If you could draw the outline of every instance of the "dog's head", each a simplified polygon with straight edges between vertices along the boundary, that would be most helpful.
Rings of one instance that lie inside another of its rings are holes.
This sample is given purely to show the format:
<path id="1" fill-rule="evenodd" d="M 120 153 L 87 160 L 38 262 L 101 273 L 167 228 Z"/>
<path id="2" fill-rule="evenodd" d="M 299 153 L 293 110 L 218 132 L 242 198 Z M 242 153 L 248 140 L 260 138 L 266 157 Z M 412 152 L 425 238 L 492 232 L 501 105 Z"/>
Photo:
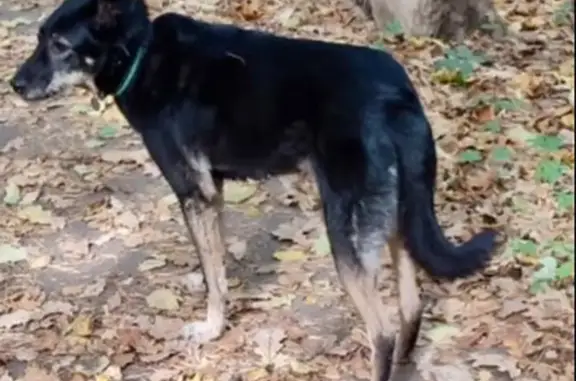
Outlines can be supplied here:
<path id="1" fill-rule="evenodd" d="M 107 66 L 114 65 L 116 61 L 128 55 L 128 46 L 134 40 L 140 38 L 143 32 L 149 25 L 146 6 L 142 0 L 66 0 L 46 19 L 39 29 L 37 36 L 37 44 L 34 51 L 19 68 L 11 81 L 12 88 L 22 97 L 27 100 L 36 100 L 46 98 L 68 87 L 85 84 L 93 87 L 95 77 Z"/>

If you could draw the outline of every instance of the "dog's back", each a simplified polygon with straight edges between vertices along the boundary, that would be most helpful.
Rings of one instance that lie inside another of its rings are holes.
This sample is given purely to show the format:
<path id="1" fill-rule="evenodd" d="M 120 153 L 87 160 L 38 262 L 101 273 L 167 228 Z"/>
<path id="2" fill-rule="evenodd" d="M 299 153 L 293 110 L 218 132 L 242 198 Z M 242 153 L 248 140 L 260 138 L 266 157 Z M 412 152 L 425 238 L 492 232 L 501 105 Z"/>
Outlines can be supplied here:
<path id="1" fill-rule="evenodd" d="M 168 104 L 188 104 L 210 121 L 210 131 L 203 131 L 198 123 L 191 123 L 181 135 L 198 141 L 199 135 L 212 140 L 204 145 L 212 150 L 209 154 L 214 167 L 229 174 L 244 177 L 258 177 L 295 169 L 298 162 L 310 156 L 314 144 L 323 139 L 360 139 L 384 133 L 391 125 L 384 122 L 385 105 L 391 100 L 413 104 L 418 110 L 419 101 L 403 68 L 388 53 L 363 47 L 309 40 L 280 37 L 266 33 L 242 29 L 235 26 L 205 23 L 176 14 L 165 14 L 153 21 L 153 40 L 140 79 L 134 83 L 132 107 L 125 109 L 130 119 L 130 114 L 147 115 L 156 114 Z M 373 123 L 364 123 L 369 116 Z"/>

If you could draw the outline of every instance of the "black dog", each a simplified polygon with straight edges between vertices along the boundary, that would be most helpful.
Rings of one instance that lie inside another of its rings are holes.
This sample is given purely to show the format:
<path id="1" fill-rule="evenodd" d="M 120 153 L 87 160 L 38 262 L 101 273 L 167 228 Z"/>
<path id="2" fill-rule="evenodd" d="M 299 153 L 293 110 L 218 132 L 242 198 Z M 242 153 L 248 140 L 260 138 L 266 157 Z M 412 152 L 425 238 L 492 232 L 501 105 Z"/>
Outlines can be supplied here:
<path id="1" fill-rule="evenodd" d="M 295 170 L 301 161 L 311 161 L 323 203 L 323 210 L 337 271 L 343 284 L 365 321 L 373 351 L 373 381 L 389 381 L 394 361 L 406 359 L 413 348 L 419 329 L 421 310 L 415 262 L 433 276 L 449 279 L 468 276 L 481 269 L 490 259 L 496 233 L 484 232 L 457 248 L 444 237 L 434 212 L 436 165 L 435 148 L 431 130 L 416 93 L 403 68 L 388 53 L 367 48 L 276 36 L 225 25 L 209 24 L 176 14 L 165 14 L 150 22 L 143 0 L 66 0 L 44 23 L 38 33 L 38 46 L 10 82 L 23 99 L 34 100 L 45 98 L 66 86 L 87 83 L 102 95 L 114 94 L 116 103 L 134 128 L 140 133 L 149 152 L 177 196 L 186 224 L 201 260 L 207 291 L 207 320 L 188 324 L 184 333 L 199 343 L 219 338 L 225 328 L 226 284 L 220 214 L 222 185 L 225 178 L 257 178 Z M 376 286 L 381 253 L 388 243 L 398 276 L 402 323 L 398 340 L 391 331 Z"/>

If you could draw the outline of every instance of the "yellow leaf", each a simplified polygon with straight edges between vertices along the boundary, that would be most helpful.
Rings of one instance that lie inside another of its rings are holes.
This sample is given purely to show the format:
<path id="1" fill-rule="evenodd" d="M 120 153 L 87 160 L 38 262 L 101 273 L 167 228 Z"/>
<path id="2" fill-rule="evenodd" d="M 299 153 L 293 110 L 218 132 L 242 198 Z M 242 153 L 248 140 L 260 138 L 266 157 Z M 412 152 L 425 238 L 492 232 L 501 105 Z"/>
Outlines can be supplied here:
<path id="1" fill-rule="evenodd" d="M 296 360 L 293 360 L 290 364 L 291 371 L 296 374 L 299 375 L 306 375 L 310 374 L 314 372 L 314 369 L 308 365 Z"/>
<path id="2" fill-rule="evenodd" d="M 263 379 L 267 377 L 268 377 L 268 372 L 263 368 L 256 368 L 258 369 L 253 369 L 249 371 L 246 375 L 246 380 L 249 381 L 255 381 Z"/>
<path id="3" fill-rule="evenodd" d="M 38 224 L 52 224 L 52 212 L 45 210 L 39 205 L 30 205 L 18 211 L 18 216 L 23 219 Z"/>
<path id="4" fill-rule="evenodd" d="M 204 379 L 203 375 L 200 373 L 196 373 L 192 376 L 188 377 L 186 377 L 185 381 L 203 381 Z"/>
<path id="5" fill-rule="evenodd" d="M 104 375 L 98 375 L 97 377 L 96 375 L 95 381 L 111 381 L 111 380 L 108 376 Z"/>
<path id="6" fill-rule="evenodd" d="M 257 184 L 253 183 L 244 182 L 238 181 L 226 181 L 223 188 L 224 201 L 230 203 L 241 203 L 247 200 L 255 194 L 257 189 Z"/>
<path id="7" fill-rule="evenodd" d="M 274 253 L 274 258 L 280 261 L 299 261 L 304 259 L 305 258 L 305 254 L 303 251 L 299 250 L 281 250 Z"/>
<path id="8" fill-rule="evenodd" d="M 538 257 L 526 256 L 519 256 L 516 258 L 518 261 L 518 262 L 524 265 L 531 266 L 539 266 L 540 264 L 540 260 Z"/>
<path id="9" fill-rule="evenodd" d="M 453 71 L 444 69 L 440 69 L 432 74 L 431 79 L 437 82 L 444 84 L 457 82 L 459 78 L 459 74 L 457 71 Z"/>
<path id="10" fill-rule="evenodd" d="M 146 297 L 146 301 L 149 306 L 155 308 L 165 310 L 176 310 L 179 306 L 179 302 L 177 296 L 171 291 L 167 289 L 159 289 L 154 291 Z"/>
<path id="11" fill-rule="evenodd" d="M 308 295 L 307 297 L 306 295 L 305 302 L 307 304 L 314 304 L 318 301 L 317 300 L 315 297 Z"/>
<path id="12" fill-rule="evenodd" d="M 317 238 L 314 243 L 314 251 L 317 255 L 321 256 L 325 256 L 331 253 L 331 248 L 329 240 L 327 234 L 324 233 Z"/>
<path id="13" fill-rule="evenodd" d="M 426 334 L 429 340 L 435 343 L 445 342 L 450 341 L 453 337 L 458 335 L 460 333 L 460 329 L 453 325 L 445 324 L 441 324 L 429 330 Z"/>
<path id="14" fill-rule="evenodd" d="M 82 315 L 78 315 L 71 324 L 69 330 L 73 335 L 81 337 L 87 337 L 91 335 L 93 331 L 93 322 L 91 316 Z"/>

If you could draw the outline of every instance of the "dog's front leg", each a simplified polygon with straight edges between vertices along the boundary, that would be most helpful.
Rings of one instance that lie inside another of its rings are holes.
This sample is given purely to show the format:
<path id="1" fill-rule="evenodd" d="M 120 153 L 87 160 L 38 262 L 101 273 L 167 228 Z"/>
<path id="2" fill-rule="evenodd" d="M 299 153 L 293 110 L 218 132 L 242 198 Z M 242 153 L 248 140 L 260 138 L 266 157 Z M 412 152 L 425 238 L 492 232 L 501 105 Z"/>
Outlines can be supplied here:
<path id="1" fill-rule="evenodd" d="M 154 161 L 160 169 L 163 175 L 178 198 L 185 223 L 195 247 L 200 260 L 207 292 L 207 315 L 205 321 L 191 322 L 184 327 L 183 334 L 196 343 L 204 343 L 217 338 L 221 335 L 225 327 L 225 297 L 227 292 L 224 263 L 225 247 L 222 238 L 221 228 L 222 190 L 222 179 L 213 177 L 207 161 L 202 155 L 187 151 L 180 146 L 169 130 L 157 127 L 144 129 L 141 133 L 145 145 Z"/>
<path id="2" fill-rule="evenodd" d="M 224 262 L 225 248 L 222 237 L 221 222 L 221 212 L 222 202 L 219 194 L 209 200 L 198 198 L 184 198 L 180 200 L 180 204 L 186 226 L 195 245 L 200 260 L 207 292 L 207 311 L 206 320 L 187 324 L 184 328 L 184 335 L 196 343 L 204 343 L 218 338 L 223 332 L 225 328 L 225 301 L 227 290 L 227 286 Z"/>

